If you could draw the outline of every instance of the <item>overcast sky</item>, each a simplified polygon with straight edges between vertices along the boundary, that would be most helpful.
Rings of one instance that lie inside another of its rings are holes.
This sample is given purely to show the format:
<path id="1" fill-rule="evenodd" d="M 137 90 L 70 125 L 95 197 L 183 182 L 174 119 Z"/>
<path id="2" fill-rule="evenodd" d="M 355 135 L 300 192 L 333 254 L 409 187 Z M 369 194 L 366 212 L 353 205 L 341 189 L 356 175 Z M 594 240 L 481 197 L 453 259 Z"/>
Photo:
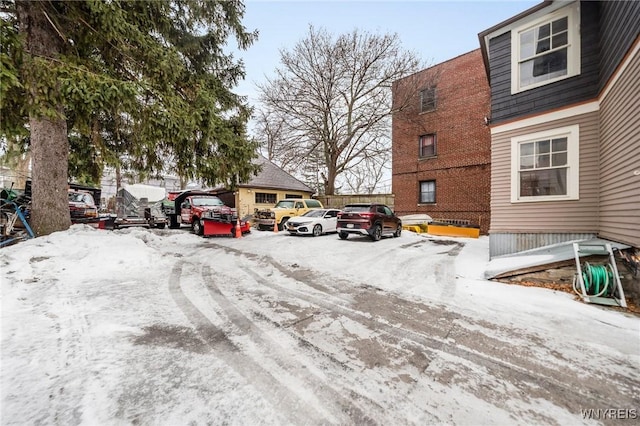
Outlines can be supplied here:
<path id="1" fill-rule="evenodd" d="M 539 1 L 439 1 L 427 0 L 405 1 L 341 1 L 337 0 L 307 1 L 246 0 L 246 13 L 242 23 L 250 30 L 256 29 L 260 32 L 259 39 L 246 51 L 238 52 L 245 64 L 247 77 L 237 88 L 236 93 L 248 96 L 252 104 L 256 96 L 255 83 L 264 82 L 265 75 L 270 76 L 279 64 L 279 49 L 289 50 L 307 35 L 310 23 L 318 28 L 324 28 L 335 34 L 349 33 L 356 28 L 374 33 L 398 33 L 404 48 L 416 52 L 425 64 L 433 65 L 479 48 L 478 33 L 491 27 L 541 2 Z"/>

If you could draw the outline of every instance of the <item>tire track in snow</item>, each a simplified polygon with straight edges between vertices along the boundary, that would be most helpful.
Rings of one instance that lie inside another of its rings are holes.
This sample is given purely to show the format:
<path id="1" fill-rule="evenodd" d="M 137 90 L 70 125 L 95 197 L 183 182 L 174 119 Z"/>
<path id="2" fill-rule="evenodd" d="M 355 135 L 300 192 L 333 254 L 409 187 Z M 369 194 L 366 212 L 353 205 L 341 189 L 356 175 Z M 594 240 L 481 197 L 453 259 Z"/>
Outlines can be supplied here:
<path id="1" fill-rule="evenodd" d="M 396 318 L 381 317 L 374 302 L 365 312 L 352 307 L 353 302 L 347 296 L 361 296 L 361 300 L 369 294 L 386 293 L 386 297 L 395 297 L 407 303 L 411 303 L 387 292 L 373 287 L 361 286 L 354 292 L 341 297 L 332 291 L 331 278 L 320 278 L 309 273 L 304 282 L 297 278 L 297 271 L 292 271 L 269 256 L 258 257 L 254 254 L 227 247 L 215 245 L 228 252 L 241 256 L 257 266 L 250 267 L 245 263 L 241 269 L 258 283 L 293 298 L 297 298 L 347 318 L 377 332 L 382 332 L 391 339 L 399 337 L 420 347 L 426 352 L 429 360 L 442 356 L 460 359 L 460 366 L 469 362 L 489 372 L 499 380 L 509 383 L 518 389 L 517 396 L 524 401 L 539 398 L 550 401 L 572 413 L 579 413 L 580 408 L 602 406 L 637 406 L 640 398 L 626 391 L 623 399 L 619 391 L 620 387 L 633 390 L 635 386 L 631 379 L 603 375 L 597 379 L 585 377 L 580 366 L 571 365 L 571 369 L 559 365 L 557 369 L 547 366 L 551 359 L 537 359 L 533 356 L 519 353 L 527 348 L 502 346 L 504 342 L 481 333 L 476 333 L 452 322 L 459 319 L 470 324 L 482 325 L 471 318 L 466 318 L 438 307 L 428 307 L 434 319 L 445 318 L 447 323 L 441 327 L 433 327 L 421 330 L 396 327 Z M 264 278 L 264 263 L 278 270 L 282 275 L 298 284 L 293 288 L 280 285 Z M 542 344 L 542 340 L 536 336 L 523 336 L 529 343 Z M 494 404 L 502 395 L 488 399 L 481 394 L 477 396 Z M 451 343 L 451 338 L 469 343 L 468 347 L 461 344 Z M 315 290 L 321 294 L 300 290 L 301 286 Z M 501 349 L 508 351 L 497 355 L 491 354 Z M 487 322 L 486 327 L 496 327 Z M 510 399 L 517 395 L 506 395 Z M 477 338 L 469 338 L 469 333 Z M 559 360 L 566 363 L 571 360 Z"/>
<path id="2" fill-rule="evenodd" d="M 52 419 L 56 422 L 72 421 L 79 424 L 82 420 L 82 399 L 90 377 L 88 375 L 95 354 L 88 333 L 89 323 L 87 316 L 80 313 L 81 309 L 77 308 L 77 299 L 69 295 L 66 288 L 56 281 L 47 290 L 52 291 L 59 300 L 60 306 L 47 303 L 44 315 L 54 322 L 54 332 L 57 354 L 57 365 L 56 374 L 50 377 L 51 383 L 51 391 L 47 418 Z"/>
<path id="3" fill-rule="evenodd" d="M 346 415 L 350 421 L 359 424 L 375 424 L 374 420 L 351 402 L 345 398 L 318 376 L 311 374 L 298 363 L 292 360 L 283 360 L 284 349 L 271 339 L 265 336 L 264 332 L 258 327 L 227 299 L 216 284 L 213 275 L 209 266 L 204 264 L 202 274 L 206 287 L 213 299 L 222 308 L 229 319 L 241 332 L 250 337 L 250 339 L 259 344 L 269 358 L 273 360 L 284 369 L 302 380 L 307 387 L 313 389 L 313 393 L 322 403 L 336 403 L 340 409 L 339 417 Z"/>
<path id="4" fill-rule="evenodd" d="M 310 423 L 319 424 L 327 421 L 320 414 L 295 395 L 290 389 L 280 382 L 268 372 L 258 366 L 253 359 L 243 354 L 241 350 L 229 339 L 225 332 L 216 326 L 189 300 L 183 292 L 180 285 L 180 279 L 184 262 L 180 261 L 172 269 L 169 281 L 169 291 L 176 304 L 194 326 L 197 332 L 214 351 L 215 356 L 221 359 L 231 368 L 251 385 L 260 391 L 261 395 L 282 413 L 286 413 L 292 423 L 297 424 L 305 424 Z"/>

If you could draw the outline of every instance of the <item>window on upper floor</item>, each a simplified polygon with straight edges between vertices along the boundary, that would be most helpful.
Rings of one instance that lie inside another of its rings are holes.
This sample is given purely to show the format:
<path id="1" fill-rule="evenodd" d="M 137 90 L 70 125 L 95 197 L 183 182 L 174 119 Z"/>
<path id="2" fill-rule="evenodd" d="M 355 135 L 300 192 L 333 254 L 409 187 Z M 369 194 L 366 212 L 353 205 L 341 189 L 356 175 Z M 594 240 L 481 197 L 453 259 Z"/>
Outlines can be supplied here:
<path id="1" fill-rule="evenodd" d="M 512 93 L 516 93 L 580 74 L 580 36 L 579 1 L 571 5 L 556 11 L 551 14 L 512 31 Z"/>
<path id="2" fill-rule="evenodd" d="M 421 158 L 428 157 L 432 157 L 436 155 L 436 134 L 427 134 L 419 137 L 419 157 Z"/>
<path id="3" fill-rule="evenodd" d="M 420 189 L 419 202 L 420 204 L 435 203 L 436 197 L 436 193 L 435 180 L 428 181 L 420 181 Z"/>
<path id="4" fill-rule="evenodd" d="M 420 112 L 426 112 L 431 111 L 436 109 L 437 103 L 437 93 L 435 87 L 429 87 L 431 88 L 424 89 L 420 91 Z"/>
<path id="5" fill-rule="evenodd" d="M 558 200 L 577 200 L 579 196 L 579 125 L 565 127 L 512 138 L 511 143 L 512 155 L 511 202 L 553 201 Z"/>

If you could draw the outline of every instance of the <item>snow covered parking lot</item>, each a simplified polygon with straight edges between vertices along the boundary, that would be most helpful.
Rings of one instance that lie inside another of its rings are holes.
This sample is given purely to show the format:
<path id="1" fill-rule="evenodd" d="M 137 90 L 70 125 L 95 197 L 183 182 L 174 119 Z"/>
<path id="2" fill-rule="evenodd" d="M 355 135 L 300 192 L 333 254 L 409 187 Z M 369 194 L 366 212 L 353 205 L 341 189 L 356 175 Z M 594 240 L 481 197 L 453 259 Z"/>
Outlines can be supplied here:
<path id="1" fill-rule="evenodd" d="M 488 259 L 488 239 L 447 239 L 404 232 L 400 238 L 385 238 L 375 244 L 365 237 L 340 241 L 335 234 L 305 239 L 281 233 L 255 231 L 240 239 L 199 237 L 181 230 L 127 229 L 107 232 L 77 225 L 66 231 L 0 249 L 2 286 L 1 425 L 43 424 L 84 425 L 281 424 L 459 424 L 632 424 L 640 415 L 640 318 L 576 301 L 571 295 L 539 288 L 511 286 L 482 279 Z"/>

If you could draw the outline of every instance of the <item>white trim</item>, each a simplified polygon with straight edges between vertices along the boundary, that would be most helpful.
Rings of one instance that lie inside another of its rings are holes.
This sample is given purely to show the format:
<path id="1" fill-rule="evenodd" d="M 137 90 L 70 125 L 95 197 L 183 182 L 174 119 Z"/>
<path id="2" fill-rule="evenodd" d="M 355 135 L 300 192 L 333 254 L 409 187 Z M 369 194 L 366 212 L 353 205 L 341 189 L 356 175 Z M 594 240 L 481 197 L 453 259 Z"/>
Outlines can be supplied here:
<path id="1" fill-rule="evenodd" d="M 527 22 L 533 19 L 537 19 L 541 17 L 552 13 L 568 4 L 567 2 L 554 2 L 548 6 L 522 18 L 517 21 L 513 22 L 508 25 L 501 27 L 490 33 L 485 36 L 485 45 L 489 47 L 489 41 L 494 38 L 504 34 L 522 26 Z"/>
<path id="2" fill-rule="evenodd" d="M 530 134 L 520 135 L 511 138 L 511 203 L 520 203 L 579 200 L 579 124 L 558 128 L 550 129 Z M 542 139 L 546 139 L 560 136 L 567 136 L 567 195 L 551 196 L 520 197 L 519 172 L 519 167 L 520 161 L 518 148 L 521 143 L 532 142 Z"/>
<path id="3" fill-rule="evenodd" d="M 542 114 L 529 118 L 491 127 L 491 134 L 495 135 L 506 132 L 517 130 L 536 125 L 548 123 L 552 121 L 564 119 L 580 115 L 599 111 L 599 101 L 593 101 L 591 102 L 572 107 L 567 108 L 557 111 Z"/>
<path id="4" fill-rule="evenodd" d="M 581 70 L 581 59 L 580 12 L 579 1 L 562 8 L 544 15 L 534 20 L 529 21 L 517 28 L 511 29 L 511 95 L 519 93 L 572 77 L 580 74 Z M 544 23 L 548 23 L 566 16 L 568 21 L 567 60 L 567 70 L 566 74 L 553 78 L 524 86 L 520 85 L 520 34 Z"/>
<path id="5" fill-rule="evenodd" d="M 558 120 L 589 113 L 595 112 L 600 109 L 600 104 L 605 99 L 634 59 L 640 52 L 640 37 L 635 43 L 625 60 L 611 77 L 607 83 L 604 91 L 599 95 L 597 100 L 571 107 L 566 108 L 548 113 L 543 113 L 527 119 L 518 120 L 500 125 L 492 126 L 490 130 L 492 135 L 496 135 L 502 133 L 521 129 L 527 127 L 546 123 L 551 121 Z"/>

